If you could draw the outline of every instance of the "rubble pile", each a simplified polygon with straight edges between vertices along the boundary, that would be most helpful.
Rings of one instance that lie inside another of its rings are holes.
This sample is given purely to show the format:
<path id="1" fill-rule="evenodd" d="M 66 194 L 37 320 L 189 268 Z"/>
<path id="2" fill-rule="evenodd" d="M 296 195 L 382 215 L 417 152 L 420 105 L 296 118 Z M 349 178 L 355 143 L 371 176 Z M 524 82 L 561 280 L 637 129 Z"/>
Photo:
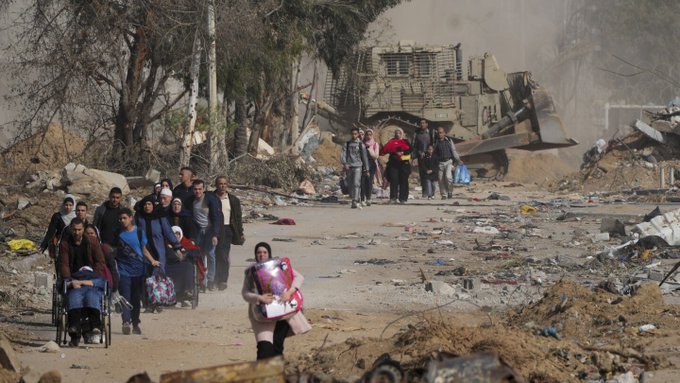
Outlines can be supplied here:
<path id="1" fill-rule="evenodd" d="M 671 330 L 675 322 L 676 309 L 663 304 L 658 287 L 648 284 L 641 287 L 633 296 L 617 299 L 616 295 L 599 290 L 592 291 L 572 281 L 563 281 L 550 288 L 539 302 L 521 307 L 503 316 L 490 315 L 477 326 L 457 322 L 456 318 L 444 316 L 421 316 L 419 323 L 410 324 L 390 339 L 349 339 L 343 344 L 311 350 L 297 366 L 298 370 L 320 372 L 338 377 L 349 377 L 362 374 L 382 354 L 398 355 L 409 381 L 425 381 L 422 375 L 429 362 L 439 353 L 451 355 L 468 355 L 483 352 L 495 352 L 524 378 L 532 382 L 562 382 L 599 381 L 631 371 L 636 378 L 645 371 L 653 370 L 668 365 L 663 357 L 644 354 L 644 347 L 651 337 L 663 337 L 666 329 Z M 643 327 L 653 319 L 654 331 Z"/>
<path id="2" fill-rule="evenodd" d="M 2 153 L 2 172 L 26 176 L 37 172 L 58 169 L 80 157 L 85 149 L 86 142 L 83 138 L 58 124 L 52 123 L 46 129 L 12 145 Z"/>

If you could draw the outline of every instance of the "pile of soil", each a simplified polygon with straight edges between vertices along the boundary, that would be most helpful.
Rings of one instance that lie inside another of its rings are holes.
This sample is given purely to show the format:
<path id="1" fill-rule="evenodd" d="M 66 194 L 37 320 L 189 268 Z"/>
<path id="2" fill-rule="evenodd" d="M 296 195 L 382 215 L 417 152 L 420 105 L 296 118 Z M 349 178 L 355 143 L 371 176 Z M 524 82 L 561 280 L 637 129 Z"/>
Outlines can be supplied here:
<path id="1" fill-rule="evenodd" d="M 494 317 L 490 316 L 478 326 L 466 326 L 453 316 L 441 315 L 424 318 L 418 323 L 409 325 L 394 337 L 387 339 L 348 339 L 345 343 L 314 350 L 301 360 L 297 370 L 321 372 L 340 378 L 347 378 L 363 374 L 380 355 L 388 353 L 399 362 L 409 375 L 422 370 L 438 351 L 457 355 L 466 355 L 487 351 L 496 352 L 525 379 L 534 382 L 579 382 L 581 377 L 614 374 L 641 364 L 648 371 L 668 365 L 662 358 L 644 355 L 644 348 L 648 341 L 647 336 L 663 336 L 663 327 L 672 328 L 675 316 L 668 312 L 676 309 L 664 305 L 659 289 L 654 285 L 642 285 L 632 297 L 624 297 L 601 291 L 592 291 L 572 281 L 562 281 L 553 286 L 542 299 L 534 304 Z M 658 329 L 654 334 L 638 334 L 638 325 L 654 322 Z M 541 336 L 541 331 L 547 326 L 554 327 L 559 338 Z M 566 304 L 561 304 L 566 296 Z"/>
<path id="2" fill-rule="evenodd" d="M 15 174 L 21 173 L 26 174 L 32 174 L 39 171 L 57 169 L 61 168 L 69 162 L 77 161 L 81 157 L 87 142 L 80 136 L 56 123 L 52 123 L 45 129 L 13 145 L 2 153 L 3 163 L 2 167 L 3 171 Z"/>
<path id="3" fill-rule="evenodd" d="M 507 154 L 509 159 L 509 167 L 508 172 L 504 180 L 507 181 L 523 183 L 534 183 L 541 184 L 546 181 L 560 179 L 574 171 L 574 169 L 561 159 L 551 152 L 531 152 L 520 150 L 507 150 Z"/>
<path id="4" fill-rule="evenodd" d="M 340 158 L 342 150 L 341 146 L 336 144 L 328 137 L 324 137 L 315 151 L 313 155 L 314 159 L 316 160 L 318 165 L 336 168 L 340 168 Z"/>

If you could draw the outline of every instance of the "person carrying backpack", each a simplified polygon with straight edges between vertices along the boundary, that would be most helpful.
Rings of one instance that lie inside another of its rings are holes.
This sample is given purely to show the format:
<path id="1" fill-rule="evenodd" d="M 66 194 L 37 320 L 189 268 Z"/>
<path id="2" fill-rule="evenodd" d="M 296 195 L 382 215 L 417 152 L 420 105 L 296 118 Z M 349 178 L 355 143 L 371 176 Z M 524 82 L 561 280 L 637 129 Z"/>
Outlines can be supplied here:
<path id="1" fill-rule="evenodd" d="M 457 152 L 452 139 L 446 136 L 446 133 L 444 127 L 438 127 L 437 132 L 437 138 L 434 143 L 434 156 L 439 160 L 438 176 L 441 198 L 444 199 L 452 199 L 453 188 L 452 177 L 454 164 L 457 166 L 463 164 L 463 162 Z"/>

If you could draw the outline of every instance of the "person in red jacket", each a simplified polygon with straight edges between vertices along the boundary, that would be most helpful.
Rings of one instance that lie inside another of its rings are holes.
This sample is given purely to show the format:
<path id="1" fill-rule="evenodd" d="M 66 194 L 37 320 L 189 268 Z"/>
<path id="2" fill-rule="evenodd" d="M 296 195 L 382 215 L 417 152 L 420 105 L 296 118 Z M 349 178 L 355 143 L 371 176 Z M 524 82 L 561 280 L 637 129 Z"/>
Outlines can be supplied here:
<path id="1" fill-rule="evenodd" d="M 384 145 L 381 151 L 380 155 L 389 155 L 389 159 L 387 165 L 386 176 L 390 184 L 390 202 L 404 204 L 408 199 L 409 193 L 408 180 L 411 170 L 410 159 L 410 155 L 412 151 L 412 145 L 404 138 L 404 134 L 402 128 L 397 128 L 394 133 L 394 137 Z"/>

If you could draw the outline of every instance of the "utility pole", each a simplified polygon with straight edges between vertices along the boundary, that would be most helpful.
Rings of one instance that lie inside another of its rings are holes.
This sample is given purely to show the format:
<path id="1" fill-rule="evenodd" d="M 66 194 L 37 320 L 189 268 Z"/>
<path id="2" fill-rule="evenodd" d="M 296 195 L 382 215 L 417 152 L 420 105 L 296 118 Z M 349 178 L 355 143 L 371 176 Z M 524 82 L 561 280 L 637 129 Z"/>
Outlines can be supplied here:
<path id="1" fill-rule="evenodd" d="M 219 153 L 218 144 L 225 145 L 221 142 L 217 129 L 217 86 L 216 63 L 215 18 L 215 0 L 208 0 L 208 37 L 209 41 L 208 64 L 209 86 L 209 114 L 210 132 L 209 136 L 210 158 L 209 171 L 210 175 L 214 175 L 219 167 L 218 165 Z"/>

